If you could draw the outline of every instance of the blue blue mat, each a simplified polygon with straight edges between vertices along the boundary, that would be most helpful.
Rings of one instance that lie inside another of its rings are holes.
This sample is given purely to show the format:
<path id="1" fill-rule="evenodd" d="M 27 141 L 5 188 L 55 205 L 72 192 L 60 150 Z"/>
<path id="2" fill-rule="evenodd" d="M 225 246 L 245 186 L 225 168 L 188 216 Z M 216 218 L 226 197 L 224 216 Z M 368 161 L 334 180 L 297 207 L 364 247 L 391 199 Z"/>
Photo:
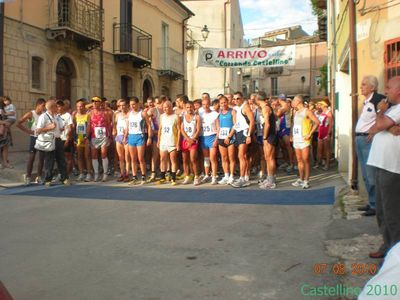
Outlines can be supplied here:
<path id="1" fill-rule="evenodd" d="M 195 203 L 245 204 L 276 205 L 332 205 L 335 199 L 334 194 L 334 187 L 306 190 L 274 190 L 240 189 L 182 189 L 176 188 L 160 189 L 149 187 L 115 187 L 96 185 L 76 185 L 72 186 L 58 186 L 48 189 L 41 187 L 28 189 L 24 190 L 23 188 L 9 189 L 0 194 L 66 198 L 96 199 L 101 200 L 145 201 L 168 202 Z"/>

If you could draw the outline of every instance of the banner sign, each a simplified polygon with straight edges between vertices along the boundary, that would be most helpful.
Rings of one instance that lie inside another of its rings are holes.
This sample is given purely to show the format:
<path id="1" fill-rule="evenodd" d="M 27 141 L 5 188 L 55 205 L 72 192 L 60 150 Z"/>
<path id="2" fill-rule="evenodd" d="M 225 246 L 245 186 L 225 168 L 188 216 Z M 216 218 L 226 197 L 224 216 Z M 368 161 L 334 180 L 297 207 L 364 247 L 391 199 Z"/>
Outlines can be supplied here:
<path id="1" fill-rule="evenodd" d="M 198 67 L 234 68 L 249 67 L 270 67 L 291 66 L 295 66 L 295 45 L 290 45 L 288 46 L 282 46 L 267 48 L 244 48 L 234 49 L 212 48 L 199 48 Z"/>

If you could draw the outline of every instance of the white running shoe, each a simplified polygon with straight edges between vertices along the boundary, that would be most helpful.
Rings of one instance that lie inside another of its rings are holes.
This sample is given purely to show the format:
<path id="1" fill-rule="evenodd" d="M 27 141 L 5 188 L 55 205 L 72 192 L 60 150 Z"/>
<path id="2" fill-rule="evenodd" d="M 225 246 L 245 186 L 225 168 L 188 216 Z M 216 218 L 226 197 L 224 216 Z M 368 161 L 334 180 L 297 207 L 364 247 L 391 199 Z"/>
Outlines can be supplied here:
<path id="1" fill-rule="evenodd" d="M 99 174 L 97 173 L 95 173 L 94 178 L 93 182 L 94 180 L 94 182 L 98 182 L 100 178 L 99 179 Z"/>
<path id="2" fill-rule="evenodd" d="M 92 175 L 89 173 L 87 173 L 85 180 L 85 182 L 91 182 L 93 179 Z"/>
<path id="3" fill-rule="evenodd" d="M 230 176 L 227 182 L 228 185 L 230 185 L 235 181 L 233 175 L 231 178 Z"/>
<path id="4" fill-rule="evenodd" d="M 186 176 L 182 184 L 185 185 L 189 184 L 190 182 L 190 177 L 188 176 Z"/>
<path id="5" fill-rule="evenodd" d="M 251 182 L 250 181 L 245 179 L 244 182 L 243 187 L 246 187 L 251 185 Z"/>
<path id="6" fill-rule="evenodd" d="M 211 184 L 213 185 L 217 185 L 218 184 L 217 177 L 216 176 L 212 176 Z"/>
<path id="7" fill-rule="evenodd" d="M 219 182 L 218 180 L 218 184 L 223 185 L 224 185 L 228 184 L 229 178 L 230 177 L 225 177 L 227 176 L 223 177 Z"/>
<path id="8" fill-rule="evenodd" d="M 234 181 L 231 185 L 236 188 L 241 188 L 245 186 L 245 180 L 242 178 L 237 179 L 239 180 Z"/>
<path id="9" fill-rule="evenodd" d="M 207 175 L 206 175 L 201 179 L 201 183 L 208 183 L 206 182 L 210 181 L 211 177 Z"/>
<path id="10" fill-rule="evenodd" d="M 25 173 L 24 176 L 24 185 L 27 186 L 31 184 L 31 177 L 26 175 Z"/>
<path id="11" fill-rule="evenodd" d="M 201 182 L 199 178 L 197 177 L 195 177 L 194 180 L 194 185 L 196 186 L 200 185 Z"/>
<path id="12" fill-rule="evenodd" d="M 81 173 L 78 178 L 77 180 L 80 181 L 84 181 L 85 177 L 86 176 L 82 173 Z"/>
<path id="13" fill-rule="evenodd" d="M 259 186 L 261 187 L 259 188 L 264 189 L 274 189 L 276 188 L 276 184 L 272 182 L 268 181 L 263 184 Z"/>
<path id="14" fill-rule="evenodd" d="M 44 181 L 41 176 L 37 176 L 35 182 L 40 185 L 43 185 L 44 183 Z"/>
<path id="15" fill-rule="evenodd" d="M 303 182 L 301 179 L 297 179 L 296 181 L 292 183 L 292 186 L 296 187 L 300 187 L 301 186 L 302 188 Z"/>
<path id="16" fill-rule="evenodd" d="M 310 187 L 309 182 L 305 180 L 304 182 L 303 180 L 302 188 L 305 189 L 309 189 Z"/>

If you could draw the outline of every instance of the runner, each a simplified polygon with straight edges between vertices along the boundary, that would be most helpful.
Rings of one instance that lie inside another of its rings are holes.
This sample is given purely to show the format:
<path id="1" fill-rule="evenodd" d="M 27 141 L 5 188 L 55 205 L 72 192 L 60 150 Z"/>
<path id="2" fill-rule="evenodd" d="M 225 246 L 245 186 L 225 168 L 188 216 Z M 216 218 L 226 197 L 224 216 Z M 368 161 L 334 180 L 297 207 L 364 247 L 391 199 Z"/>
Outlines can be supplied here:
<path id="1" fill-rule="evenodd" d="M 194 185 L 199 185 L 200 183 L 199 174 L 197 166 L 197 162 L 198 140 L 201 130 L 201 119 L 199 115 L 195 114 L 193 102 L 186 102 L 186 111 L 183 117 L 183 121 L 181 125 L 181 133 L 183 138 L 181 141 L 181 148 L 183 159 L 183 165 L 185 177 L 183 184 L 188 184 L 190 180 L 190 167 L 192 168 L 194 175 Z"/>
<path id="2" fill-rule="evenodd" d="M 318 146 L 316 168 L 320 165 L 324 158 L 325 164 L 322 168 L 325 171 L 329 169 L 329 165 L 331 153 L 330 154 L 331 147 L 330 142 L 331 144 L 331 139 L 333 124 L 333 118 L 332 114 L 329 110 L 329 104 L 325 101 L 318 101 L 318 108 L 321 112 L 319 116 L 319 121 L 320 123 L 318 131 Z"/>
<path id="3" fill-rule="evenodd" d="M 312 135 L 319 125 L 319 121 L 318 120 L 313 113 L 304 106 L 304 101 L 302 95 L 296 95 L 292 102 L 292 105 L 295 110 L 293 122 L 292 136 L 293 144 L 298 164 L 299 174 L 300 178 L 291 184 L 296 187 L 301 187 L 304 189 L 308 189 L 310 187 L 309 183 L 310 171 L 310 167 L 309 154 L 311 142 Z"/>
<path id="4" fill-rule="evenodd" d="M 276 118 L 274 113 L 270 105 L 266 101 L 266 97 L 261 93 L 257 95 L 257 102 L 260 106 L 262 111 L 262 120 L 263 124 L 262 128 L 263 150 L 265 160 L 267 168 L 267 178 L 261 183 L 260 188 L 265 189 L 272 189 L 276 187 L 276 163 L 275 150 L 278 143 L 278 140 L 276 128 Z"/>
<path id="5" fill-rule="evenodd" d="M 263 140 L 264 132 L 264 125 L 265 121 L 263 115 L 263 108 L 266 104 L 266 100 L 261 100 L 261 98 L 266 99 L 265 92 L 259 100 L 256 95 L 256 99 L 257 109 L 254 111 L 256 127 L 256 139 L 255 146 L 258 148 L 256 153 L 259 157 L 258 161 L 257 161 L 260 167 L 258 184 L 264 182 L 266 171 L 266 163 L 264 153 L 264 138 Z"/>
<path id="6" fill-rule="evenodd" d="M 200 136 L 200 140 L 202 151 L 204 158 L 204 169 L 205 175 L 201 181 L 203 183 L 208 182 L 210 178 L 209 174 L 210 170 L 210 161 L 211 163 L 212 172 L 211 183 L 213 185 L 217 184 L 217 147 L 218 139 L 215 137 L 219 129 L 219 119 L 218 121 L 219 112 L 211 111 L 210 106 L 210 101 L 207 93 L 203 93 L 202 107 L 202 111 L 200 115 L 202 122 L 202 135 Z"/>
<path id="7" fill-rule="evenodd" d="M 235 129 L 235 142 L 238 149 L 238 155 L 240 167 L 240 178 L 232 183 L 232 186 L 238 188 L 248 186 L 250 185 L 248 173 L 249 169 L 247 153 L 248 146 L 251 142 L 251 135 L 254 131 L 255 124 L 254 119 L 254 115 L 248 103 L 244 102 L 243 96 L 241 92 L 236 92 L 234 95 L 234 100 L 237 106 L 235 108 L 237 112 L 236 118 Z"/>
<path id="8" fill-rule="evenodd" d="M 218 133 L 218 139 L 219 151 L 221 155 L 222 165 L 224 173 L 224 177 L 217 184 L 232 184 L 234 181 L 234 175 L 236 160 L 236 154 L 234 142 L 235 142 L 235 132 L 233 126 L 236 122 L 236 111 L 229 107 L 228 100 L 225 96 L 221 96 L 220 101 L 219 99 L 220 105 L 219 123 L 220 127 Z"/>
<path id="9" fill-rule="evenodd" d="M 96 96 L 92 98 L 93 109 L 89 112 L 87 134 L 91 139 L 91 154 L 93 167 L 95 176 L 94 177 L 94 181 L 99 181 L 99 175 L 100 173 L 98 157 L 98 152 L 100 149 L 101 153 L 103 171 L 103 176 L 102 180 L 103 182 L 107 181 L 108 177 L 107 173 L 109 161 L 107 156 L 108 152 L 108 147 L 110 143 L 112 120 L 109 112 L 104 108 L 102 108 L 102 99 Z"/>
<path id="10" fill-rule="evenodd" d="M 159 167 L 159 162 L 160 158 L 159 149 L 157 145 L 160 120 L 160 117 L 163 112 L 162 109 L 162 103 L 160 98 L 156 96 L 155 101 L 147 101 L 148 105 L 147 114 L 150 119 L 152 128 L 152 132 L 151 157 L 151 175 L 147 182 L 154 182 L 156 179 L 156 173 Z"/>
<path id="11" fill-rule="evenodd" d="M 129 113 L 128 104 L 125 99 L 119 99 L 117 102 L 117 113 L 115 114 L 113 127 L 113 135 L 115 138 L 116 145 L 116 149 L 118 156 L 119 160 L 120 176 L 117 180 L 119 182 L 130 182 L 129 173 L 130 163 L 129 148 L 127 140 L 128 130 L 128 119 Z"/>
<path id="12" fill-rule="evenodd" d="M 131 109 L 128 115 L 128 141 L 131 164 L 132 173 L 133 177 L 129 184 L 132 185 L 136 184 L 138 182 L 137 173 L 137 163 L 139 162 L 141 173 L 141 179 L 140 184 L 142 185 L 146 183 L 146 178 L 145 145 L 150 146 L 152 141 L 151 137 L 152 135 L 152 130 L 149 118 L 145 112 L 139 108 L 139 99 L 136 97 L 132 97 L 130 100 L 130 107 Z M 147 128 L 147 134 L 145 134 L 145 128 Z"/>
<path id="13" fill-rule="evenodd" d="M 64 152 L 66 163 L 67 171 L 67 175 L 70 176 L 74 165 L 73 158 L 73 137 L 72 133 L 73 123 L 72 117 L 69 111 L 70 107 L 63 102 L 67 100 L 57 100 L 57 110 L 59 115 L 64 123 L 64 129 L 61 133 L 60 137 L 64 144 Z M 66 103 L 70 103 L 69 101 Z"/>
<path id="14" fill-rule="evenodd" d="M 163 104 L 163 108 L 164 112 L 160 118 L 160 126 L 158 136 L 158 147 L 160 150 L 160 161 L 161 177 L 158 183 L 160 184 L 166 182 L 166 177 L 165 177 L 168 166 L 168 159 L 170 159 L 172 172 L 171 177 L 171 185 L 176 185 L 177 157 L 177 151 L 179 150 L 180 130 L 180 122 L 179 118 L 173 111 L 172 103 L 168 100 Z"/>
<path id="15" fill-rule="evenodd" d="M 45 111 L 45 99 L 39 98 L 36 102 L 35 109 L 28 112 L 23 115 L 18 121 L 16 126 L 21 130 L 26 133 L 30 135 L 29 151 L 29 155 L 27 165 L 27 171 L 24 177 L 25 186 L 31 184 L 32 171 L 37 151 L 34 146 L 37 138 L 36 128 L 39 116 Z M 36 183 L 43 184 L 42 174 L 44 161 L 44 152 L 39 151 L 38 165 Z M 27 126 L 24 125 L 26 122 Z"/>
<path id="16" fill-rule="evenodd" d="M 75 140 L 77 155 L 78 166 L 79 172 L 78 181 L 84 181 L 89 182 L 93 180 L 92 172 L 92 162 L 90 156 L 90 145 L 87 134 L 88 120 L 89 115 L 88 114 L 85 107 L 85 101 L 81 99 L 76 102 L 76 111 L 73 115 L 73 122 L 75 130 Z M 85 178 L 84 170 L 85 172 L 85 169 L 87 173 Z"/>

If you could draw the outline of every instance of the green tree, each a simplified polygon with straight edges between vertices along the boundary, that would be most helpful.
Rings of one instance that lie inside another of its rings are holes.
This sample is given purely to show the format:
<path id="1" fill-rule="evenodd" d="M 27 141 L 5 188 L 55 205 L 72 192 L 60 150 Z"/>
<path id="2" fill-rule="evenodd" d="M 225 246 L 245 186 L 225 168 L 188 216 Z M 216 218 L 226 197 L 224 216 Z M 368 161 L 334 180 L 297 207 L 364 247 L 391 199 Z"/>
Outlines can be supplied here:
<path id="1" fill-rule="evenodd" d="M 313 14 L 319 17 L 323 16 L 324 13 L 323 10 L 317 7 L 317 1 L 319 0 L 310 0 L 311 5 Z"/>

